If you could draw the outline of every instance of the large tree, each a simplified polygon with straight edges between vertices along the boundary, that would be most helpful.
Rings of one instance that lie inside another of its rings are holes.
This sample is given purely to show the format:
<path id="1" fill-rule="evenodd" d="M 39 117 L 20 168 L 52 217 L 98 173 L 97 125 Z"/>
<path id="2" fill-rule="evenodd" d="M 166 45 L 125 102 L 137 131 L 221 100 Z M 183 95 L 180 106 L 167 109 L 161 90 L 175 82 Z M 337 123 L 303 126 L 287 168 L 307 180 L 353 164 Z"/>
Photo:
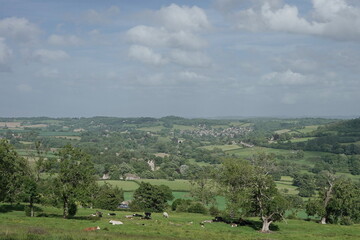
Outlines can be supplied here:
<path id="1" fill-rule="evenodd" d="M 204 205 L 214 204 L 216 200 L 215 199 L 216 193 L 213 185 L 212 174 L 213 169 L 210 167 L 202 167 L 200 171 L 199 171 L 191 177 L 190 182 L 192 186 L 190 193 L 194 200 L 201 202 Z"/>
<path id="2" fill-rule="evenodd" d="M 141 182 L 139 188 L 135 190 L 134 194 L 133 199 L 132 205 L 146 211 L 160 212 L 164 210 L 167 206 L 167 201 L 173 199 L 173 196 L 170 188 L 164 185 L 156 186 L 157 185 L 152 185 L 149 183 Z"/>
<path id="3" fill-rule="evenodd" d="M 116 210 L 116 209 L 120 203 L 124 200 L 124 194 L 123 190 L 118 188 L 118 187 L 113 188 L 107 183 L 105 183 L 105 184 L 99 187 L 95 196 L 94 202 L 94 206 L 97 208 L 105 209 L 110 210 Z"/>
<path id="4" fill-rule="evenodd" d="M 282 218 L 288 206 L 287 200 L 279 193 L 272 177 L 266 169 L 268 159 L 264 159 L 264 158 L 254 160 L 252 166 L 248 161 L 233 159 L 228 159 L 224 160 L 223 164 L 218 173 L 216 178 L 227 201 L 227 208 L 231 217 L 234 217 L 238 214 L 245 216 L 259 216 L 261 219 L 263 224 L 261 232 L 270 232 L 270 224 Z"/>
<path id="5" fill-rule="evenodd" d="M 96 184 L 94 176 L 94 172 L 95 172 L 93 164 L 90 160 L 90 157 L 79 149 L 75 148 L 70 145 L 66 145 L 61 149 L 59 151 L 59 171 L 55 179 L 54 184 L 54 189 L 55 193 L 58 197 L 58 200 L 62 203 L 63 209 L 63 217 L 68 219 L 69 213 L 69 206 L 76 201 L 80 202 L 84 205 L 88 203 L 91 196 L 91 187 Z"/>
<path id="6" fill-rule="evenodd" d="M 353 221 L 357 222 L 360 221 L 360 188 L 355 183 L 348 179 L 341 177 L 335 177 L 334 175 L 327 172 L 322 174 L 326 183 L 319 191 L 319 197 L 308 201 L 306 208 L 307 215 L 315 216 L 316 215 L 321 217 L 320 224 L 325 224 L 329 222 L 334 223 L 342 223 L 345 221 Z"/>
<path id="7" fill-rule="evenodd" d="M 0 140 L 0 201 L 13 202 L 17 200 L 17 198 L 21 193 L 23 188 L 22 187 L 25 180 L 25 177 L 29 175 L 30 169 L 26 160 L 17 154 L 13 147 L 5 140 Z"/>

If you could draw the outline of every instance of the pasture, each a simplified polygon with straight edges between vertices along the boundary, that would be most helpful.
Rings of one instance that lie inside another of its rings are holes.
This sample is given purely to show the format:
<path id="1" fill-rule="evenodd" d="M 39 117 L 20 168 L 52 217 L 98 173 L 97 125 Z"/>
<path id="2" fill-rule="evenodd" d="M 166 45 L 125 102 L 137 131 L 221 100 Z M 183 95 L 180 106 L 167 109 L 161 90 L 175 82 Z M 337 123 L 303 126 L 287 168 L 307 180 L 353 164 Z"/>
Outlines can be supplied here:
<path id="1" fill-rule="evenodd" d="M 161 213 L 152 213 L 152 220 L 132 219 L 127 219 L 123 216 L 134 213 L 130 212 L 115 211 L 117 215 L 111 217 L 107 216 L 108 211 L 102 211 L 105 215 L 101 218 L 92 218 L 88 215 L 95 212 L 95 209 L 86 209 L 80 208 L 77 215 L 73 218 L 69 219 L 63 219 L 61 215 L 61 209 L 49 207 L 39 206 L 42 210 L 42 217 L 25 217 L 22 205 L 17 206 L 3 205 L 0 205 L 0 239 L 14 240 L 18 239 L 45 240 L 51 239 L 55 240 L 100 239 L 145 239 L 173 240 L 198 239 L 203 240 L 220 239 L 228 240 L 239 239 L 274 239 L 283 240 L 292 239 L 296 240 L 309 239 L 328 239 L 332 240 L 355 239 L 360 239 L 360 225 L 345 226 L 333 225 L 321 225 L 312 221 L 296 220 L 288 220 L 283 222 L 275 223 L 272 233 L 266 234 L 258 232 L 261 223 L 258 218 L 247 218 L 250 223 L 244 226 L 233 227 L 224 223 L 206 223 L 204 228 L 198 223 L 214 218 L 208 215 L 185 213 L 180 213 L 168 211 L 170 218 L 168 219 L 163 218 Z M 84 228 L 100 226 L 100 230 L 92 232 L 83 231 Z M 121 221 L 125 224 L 113 226 L 109 224 L 109 220 L 114 220 Z"/>
<path id="2" fill-rule="evenodd" d="M 178 198 L 185 199 L 193 199 L 190 194 L 191 186 L 190 182 L 187 180 L 180 180 L 170 181 L 162 179 L 140 179 L 142 180 L 131 181 L 109 180 L 100 180 L 96 182 L 101 185 L 106 182 L 113 186 L 116 186 L 124 190 L 124 200 L 131 200 L 133 196 L 134 191 L 138 188 L 141 181 L 150 183 L 154 185 L 164 185 L 169 186 L 172 191 L 174 197 L 173 201 Z M 298 192 L 297 187 L 292 186 L 292 178 L 288 176 L 282 176 L 280 181 L 275 181 L 278 189 L 282 192 L 289 194 L 297 194 Z M 222 210 L 225 209 L 226 205 L 224 197 L 220 196 L 216 196 L 216 204 L 218 208 Z M 169 200 L 169 204 L 173 203 Z"/>
<path id="3" fill-rule="evenodd" d="M 316 137 L 306 137 L 302 138 L 297 138 L 291 139 L 292 144 L 293 143 L 302 142 L 306 142 L 306 141 L 314 139 Z"/>
<path id="4" fill-rule="evenodd" d="M 232 145 L 212 145 L 201 147 L 200 148 L 208 150 L 215 150 L 213 149 L 218 148 L 224 151 L 228 151 L 235 150 L 243 148 L 242 147 L 238 145 L 230 144 Z"/>
<path id="5" fill-rule="evenodd" d="M 134 181 L 129 181 L 111 180 L 99 180 L 97 181 L 99 185 L 104 185 L 102 184 L 107 183 L 113 186 L 118 186 L 116 187 L 121 188 L 125 191 L 128 192 L 132 192 L 136 190 L 139 186 L 139 184 Z"/>
<path id="6" fill-rule="evenodd" d="M 318 129 L 317 128 L 321 125 L 309 125 L 311 126 L 306 126 L 302 129 L 297 130 L 298 132 L 303 133 L 309 133 L 314 131 Z"/>
<path id="7" fill-rule="evenodd" d="M 179 179 L 172 181 L 161 179 L 142 179 L 140 180 L 136 180 L 139 182 L 145 182 L 149 183 L 153 185 L 163 185 L 167 186 L 173 191 L 186 192 L 190 191 L 191 187 L 191 185 L 189 181 L 187 180 L 181 180 Z"/>

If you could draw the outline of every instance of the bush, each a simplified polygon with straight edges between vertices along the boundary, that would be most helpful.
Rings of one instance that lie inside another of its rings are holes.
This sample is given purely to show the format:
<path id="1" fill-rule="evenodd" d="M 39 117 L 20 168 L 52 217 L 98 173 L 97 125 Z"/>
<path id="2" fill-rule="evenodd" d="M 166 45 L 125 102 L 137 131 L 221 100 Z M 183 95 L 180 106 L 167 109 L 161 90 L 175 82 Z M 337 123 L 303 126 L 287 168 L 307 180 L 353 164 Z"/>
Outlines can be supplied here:
<path id="1" fill-rule="evenodd" d="M 209 210 L 209 213 L 210 215 L 216 217 L 214 216 L 219 216 L 221 212 L 217 207 L 213 206 L 211 206 Z"/>
<path id="2" fill-rule="evenodd" d="M 171 206 L 172 211 L 175 211 L 176 210 L 178 205 L 182 204 L 183 200 L 184 199 L 179 199 L 181 198 L 177 199 L 174 201 L 173 202 Z"/>
<path id="3" fill-rule="evenodd" d="M 29 206 L 25 206 L 24 211 L 25 211 L 25 215 L 29 217 L 31 216 L 31 208 Z"/>
<path id="4" fill-rule="evenodd" d="M 77 211 L 77 207 L 76 203 L 72 202 L 70 203 L 69 204 L 69 210 L 68 208 L 69 217 L 72 217 L 76 215 Z"/>
<path id="5" fill-rule="evenodd" d="M 345 225 L 348 226 L 353 224 L 353 223 L 352 219 L 348 216 L 345 216 L 341 218 L 340 223 L 341 225 Z"/>
<path id="6" fill-rule="evenodd" d="M 205 206 L 204 206 L 200 203 L 195 203 L 189 206 L 191 207 L 188 207 L 187 212 L 192 213 L 197 213 L 206 214 L 207 212 L 207 210 Z"/>

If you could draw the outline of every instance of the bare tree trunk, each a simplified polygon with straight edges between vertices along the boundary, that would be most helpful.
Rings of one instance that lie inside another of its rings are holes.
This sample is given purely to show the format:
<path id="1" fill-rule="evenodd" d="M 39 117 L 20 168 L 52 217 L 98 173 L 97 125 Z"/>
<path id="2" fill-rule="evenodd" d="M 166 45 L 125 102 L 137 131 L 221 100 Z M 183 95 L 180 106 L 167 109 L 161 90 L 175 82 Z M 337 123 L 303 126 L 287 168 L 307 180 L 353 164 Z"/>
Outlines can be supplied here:
<path id="1" fill-rule="evenodd" d="M 66 198 L 64 198 L 63 211 L 63 218 L 67 218 L 68 216 L 68 202 Z"/>
<path id="2" fill-rule="evenodd" d="M 34 209 L 33 200 L 31 197 L 29 202 L 31 203 L 29 203 L 30 211 L 30 217 L 34 217 Z"/>
<path id="3" fill-rule="evenodd" d="M 273 221 L 269 221 L 269 219 L 265 217 L 262 217 L 263 223 L 262 227 L 261 232 L 265 233 L 269 233 L 270 232 L 270 228 L 269 230 L 270 225 L 272 222 Z"/>
<path id="4" fill-rule="evenodd" d="M 325 198 L 324 201 L 324 207 L 326 213 L 326 208 L 331 198 L 331 196 L 333 188 L 333 182 L 329 179 L 328 181 L 329 187 L 327 191 L 326 192 Z M 327 215 L 325 212 L 325 216 L 323 216 L 321 220 L 321 224 L 326 224 L 326 217 L 327 219 L 326 215 Z"/>

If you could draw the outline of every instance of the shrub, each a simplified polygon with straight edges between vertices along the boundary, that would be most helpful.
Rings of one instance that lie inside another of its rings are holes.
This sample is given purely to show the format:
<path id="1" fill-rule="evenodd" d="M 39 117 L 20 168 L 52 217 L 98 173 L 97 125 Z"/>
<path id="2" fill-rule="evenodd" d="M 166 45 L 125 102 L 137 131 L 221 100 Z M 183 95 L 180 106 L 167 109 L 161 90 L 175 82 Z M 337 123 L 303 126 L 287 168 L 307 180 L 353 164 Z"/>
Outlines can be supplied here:
<path id="1" fill-rule="evenodd" d="M 69 217 L 72 217 L 76 215 L 77 211 L 77 207 L 76 203 L 72 202 L 69 204 L 68 214 L 69 212 Z"/>
<path id="2" fill-rule="evenodd" d="M 25 215 L 29 217 L 31 216 L 31 208 L 29 206 L 25 206 L 24 211 L 25 211 Z"/>
<path id="3" fill-rule="evenodd" d="M 213 216 L 219 216 L 221 212 L 217 207 L 213 206 L 211 206 L 209 210 L 210 215 Z"/>
<path id="4" fill-rule="evenodd" d="M 349 216 L 345 216 L 340 219 L 340 223 L 341 225 L 345 225 L 348 226 L 353 224 L 353 221 L 352 220 Z"/>
<path id="5" fill-rule="evenodd" d="M 197 213 L 206 214 L 207 212 L 207 210 L 205 206 L 204 206 L 200 203 L 195 203 L 191 205 L 190 205 L 187 210 L 187 212 L 193 213 Z"/>

